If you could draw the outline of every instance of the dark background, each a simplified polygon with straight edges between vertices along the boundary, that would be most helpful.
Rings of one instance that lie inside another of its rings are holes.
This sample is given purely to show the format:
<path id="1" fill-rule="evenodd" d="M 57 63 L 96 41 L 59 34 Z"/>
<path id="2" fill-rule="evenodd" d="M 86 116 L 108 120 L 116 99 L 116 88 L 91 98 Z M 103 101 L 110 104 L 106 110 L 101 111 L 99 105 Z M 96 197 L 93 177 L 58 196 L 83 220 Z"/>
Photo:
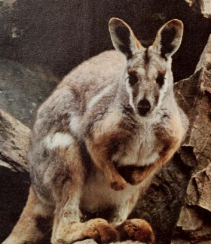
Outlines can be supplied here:
<path id="1" fill-rule="evenodd" d="M 191 75 L 194 71 L 200 55 L 207 41 L 211 28 L 211 23 L 210 19 L 206 19 L 192 10 L 184 0 L 63 0 L 59 1 L 53 0 L 19 0 L 14 3 L 13 8 L 5 8 L 0 18 L 0 53 L 1 57 L 18 61 L 22 63 L 38 65 L 50 70 L 58 77 L 62 77 L 70 70 L 84 60 L 105 50 L 111 49 L 112 47 L 108 31 L 107 24 L 111 17 L 118 17 L 123 19 L 131 26 L 138 38 L 143 43 L 148 44 L 152 42 L 159 27 L 167 21 L 174 18 L 180 19 L 184 22 L 185 30 L 182 45 L 178 52 L 174 57 L 173 68 L 175 79 L 176 81 Z"/>

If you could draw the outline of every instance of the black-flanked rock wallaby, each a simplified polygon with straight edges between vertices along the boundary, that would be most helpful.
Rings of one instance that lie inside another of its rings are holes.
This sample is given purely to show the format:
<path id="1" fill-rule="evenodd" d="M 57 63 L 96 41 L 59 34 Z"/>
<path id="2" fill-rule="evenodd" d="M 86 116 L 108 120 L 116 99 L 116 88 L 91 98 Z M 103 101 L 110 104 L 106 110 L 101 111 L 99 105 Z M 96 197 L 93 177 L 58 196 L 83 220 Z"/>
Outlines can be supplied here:
<path id="1" fill-rule="evenodd" d="M 52 244 L 69 244 L 81 239 L 92 238 L 101 243 L 107 243 L 111 241 L 131 239 L 148 243 L 153 243 L 155 238 L 152 228 L 144 219 L 127 219 L 135 205 L 140 193 L 148 187 L 153 176 L 163 164 L 169 160 L 180 146 L 185 137 L 188 126 L 188 119 L 176 103 L 173 90 L 173 77 L 171 69 L 172 56 L 180 46 L 183 34 L 183 25 L 181 21 L 175 19 L 168 22 L 159 30 L 152 46 L 145 49 L 136 38 L 130 27 L 123 21 L 117 18 L 112 18 L 109 23 L 109 30 L 115 50 L 104 52 L 84 62 L 68 74 L 53 93 L 39 108 L 31 135 L 31 143 L 28 158 L 30 170 L 31 182 L 30 194 L 27 203 L 17 224 L 10 235 L 2 244 L 16 244 L 37 243 L 46 234 L 43 226 L 48 220 L 52 220 Z M 96 212 L 108 208 L 112 209 L 112 213 L 107 219 L 99 218 L 93 219 L 83 222 L 81 212 Z"/>

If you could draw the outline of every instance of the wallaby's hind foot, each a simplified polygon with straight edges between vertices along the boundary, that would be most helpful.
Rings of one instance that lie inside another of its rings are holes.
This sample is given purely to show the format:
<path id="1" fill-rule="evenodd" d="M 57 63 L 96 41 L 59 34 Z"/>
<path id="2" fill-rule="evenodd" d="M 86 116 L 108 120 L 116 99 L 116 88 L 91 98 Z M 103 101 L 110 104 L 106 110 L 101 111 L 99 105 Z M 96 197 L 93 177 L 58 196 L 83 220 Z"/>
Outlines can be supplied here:
<path id="1" fill-rule="evenodd" d="M 34 244 L 41 240 L 50 232 L 51 228 L 51 223 L 52 213 L 53 212 L 48 209 L 47 209 L 38 201 L 36 196 L 32 188 L 30 188 L 30 191 L 27 203 L 24 209 L 18 222 L 12 231 L 10 235 L 2 244 L 24 244 L 28 243 L 30 244 Z"/>
<path id="2" fill-rule="evenodd" d="M 52 239 L 52 244 L 58 244 L 65 243 L 69 244 L 73 243 L 77 241 L 88 239 L 90 238 L 95 240 L 99 243 L 108 243 L 113 241 L 117 241 L 119 238 L 118 231 L 115 229 L 110 225 L 108 223 L 106 220 L 98 218 L 94 219 L 92 219 L 84 223 L 72 223 L 68 228 L 64 228 L 60 234 L 59 232 L 59 237 L 55 238 Z"/>
<path id="3" fill-rule="evenodd" d="M 106 220 L 98 218 L 97 219 L 93 219 L 88 221 L 87 224 L 87 232 L 89 233 L 90 229 L 91 231 L 96 230 L 98 234 L 97 235 L 94 239 L 100 243 L 108 243 L 116 241 L 119 239 L 119 235 L 117 230 L 110 225 L 109 224 Z"/>
<path id="4" fill-rule="evenodd" d="M 142 219 L 131 219 L 127 220 L 116 229 L 120 232 L 120 237 L 121 241 L 128 240 L 139 241 L 141 242 L 153 244 L 155 240 L 154 233 L 151 227 L 148 222 Z"/>

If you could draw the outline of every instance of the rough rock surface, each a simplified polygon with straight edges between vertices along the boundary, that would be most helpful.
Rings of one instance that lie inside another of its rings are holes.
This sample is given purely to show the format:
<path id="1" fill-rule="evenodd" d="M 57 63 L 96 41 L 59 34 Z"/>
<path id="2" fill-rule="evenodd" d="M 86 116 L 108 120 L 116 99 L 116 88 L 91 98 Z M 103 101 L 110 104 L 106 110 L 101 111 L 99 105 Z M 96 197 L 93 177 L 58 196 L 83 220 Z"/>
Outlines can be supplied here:
<path id="1" fill-rule="evenodd" d="M 193 7 L 196 10 L 200 13 L 205 17 L 207 18 L 211 18 L 211 1 L 209 0 L 186 0 L 184 1 L 188 2 L 189 6 Z"/>
<path id="2" fill-rule="evenodd" d="M 211 34 L 208 39 L 208 41 L 200 57 L 200 59 L 196 67 L 196 70 L 194 71 L 199 71 L 197 70 L 202 69 L 204 68 L 208 70 L 210 70 L 211 62 Z"/>
<path id="3" fill-rule="evenodd" d="M 36 71 L 25 66 L 15 61 L 8 60 L 4 59 L 0 59 L 0 108 L 10 113 L 16 118 L 26 125 L 31 127 L 35 111 L 38 105 L 48 96 L 55 86 L 57 79 L 53 77 L 45 75 L 43 71 L 37 70 Z"/>
<path id="4" fill-rule="evenodd" d="M 26 157 L 28 149 L 30 129 L 24 125 L 2 110 L 0 110 L 0 160 L 7 162 L 7 165 L 9 168 L 23 172 L 27 171 L 27 162 Z"/>
<path id="5" fill-rule="evenodd" d="M 182 89 L 183 83 L 189 84 L 191 81 L 193 89 L 198 89 L 198 94 L 195 98 L 194 106 L 190 112 L 192 120 L 192 126 L 186 146 L 192 151 L 192 162 L 188 160 L 184 161 L 193 167 L 193 174 L 189 183 L 188 186 L 185 199 L 173 239 L 172 244 L 188 244 L 195 243 L 200 244 L 211 243 L 211 150 L 210 152 L 211 144 L 211 61 L 210 57 L 211 49 L 211 35 L 210 37 L 199 62 L 196 69 L 197 71 L 195 75 L 191 78 L 178 84 L 181 88 L 179 89 L 180 93 L 180 101 L 184 104 L 185 91 Z M 198 76 L 198 82 L 194 77 Z"/>

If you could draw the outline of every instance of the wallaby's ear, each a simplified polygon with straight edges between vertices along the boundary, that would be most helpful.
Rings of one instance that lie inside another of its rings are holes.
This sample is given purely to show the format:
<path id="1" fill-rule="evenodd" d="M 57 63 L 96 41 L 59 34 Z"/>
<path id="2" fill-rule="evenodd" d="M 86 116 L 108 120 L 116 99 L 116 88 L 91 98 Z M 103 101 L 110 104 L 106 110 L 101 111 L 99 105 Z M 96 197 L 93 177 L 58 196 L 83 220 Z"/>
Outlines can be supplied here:
<path id="1" fill-rule="evenodd" d="M 141 44 L 140 43 L 136 38 L 132 30 L 129 26 L 129 25 L 124 22 L 123 20 L 116 18 L 111 18 L 109 22 L 109 29 L 112 42 L 115 49 L 121 52 L 125 55 L 126 55 L 127 59 L 129 59 L 132 57 L 136 50 L 141 48 Z"/>
<path id="2" fill-rule="evenodd" d="M 158 32 L 155 40 L 153 46 L 162 57 L 166 59 L 170 56 L 172 56 L 178 49 L 181 43 L 183 34 L 183 25 L 182 21 L 175 19 L 173 19 L 162 26 Z"/>

